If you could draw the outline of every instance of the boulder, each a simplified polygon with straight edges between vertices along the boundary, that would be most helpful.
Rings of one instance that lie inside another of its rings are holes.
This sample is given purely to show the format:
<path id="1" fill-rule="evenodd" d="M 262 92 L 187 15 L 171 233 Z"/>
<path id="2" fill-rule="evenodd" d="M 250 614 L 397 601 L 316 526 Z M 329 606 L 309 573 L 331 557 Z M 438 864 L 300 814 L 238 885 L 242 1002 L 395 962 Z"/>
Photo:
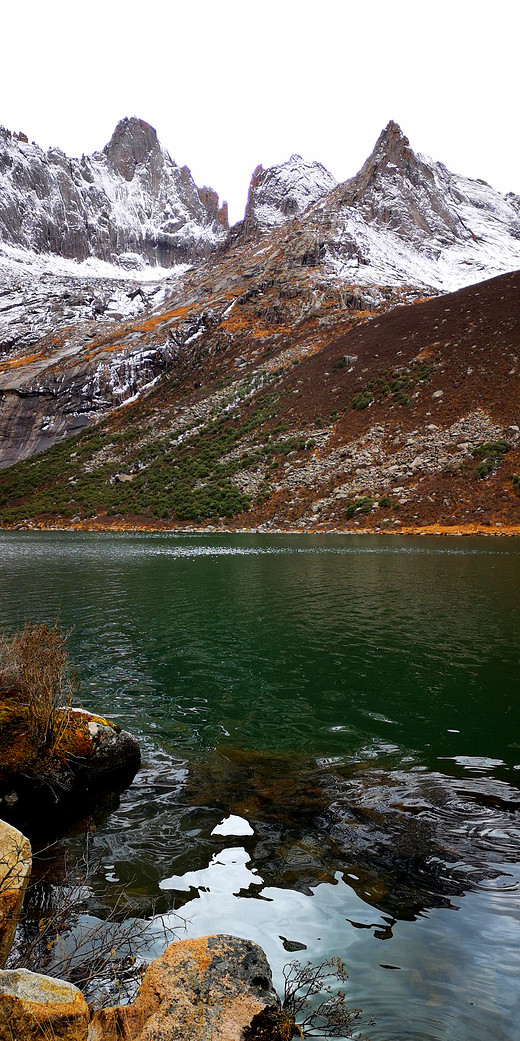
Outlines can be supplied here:
<path id="1" fill-rule="evenodd" d="M 141 762 L 139 743 L 132 735 L 105 719 L 81 709 L 66 710 L 66 719 L 57 748 L 52 753 L 42 752 L 32 747 L 28 738 L 27 709 L 19 702 L 0 697 L 0 815 L 30 835 L 58 833 L 68 822 L 92 812 L 100 802 L 106 803 L 114 793 L 119 793 L 130 783 L 139 768 Z"/>
<path id="2" fill-rule="evenodd" d="M 266 1007 L 280 1004 L 272 984 L 270 968 L 263 950 L 251 941 L 223 935 L 181 941 L 174 943 L 148 967 L 135 1002 L 131 1005 L 104 1009 L 94 1014 L 89 1027 L 88 1041 L 151 1041 L 159 1038 L 171 1041 L 241 1041 L 243 1030 L 251 1023 L 252 1017 Z"/>
<path id="3" fill-rule="evenodd" d="M 0 819 L 0 969 L 4 967 L 12 944 L 21 907 L 32 864 L 30 842 L 16 829 Z"/>
<path id="4" fill-rule="evenodd" d="M 113 783 L 120 783 L 133 779 L 141 763 L 140 747 L 136 738 L 110 721 L 81 709 L 72 709 L 69 730 L 71 735 L 69 757 L 67 768 L 70 774 L 70 786 L 87 795 L 90 791 L 104 790 Z"/>
<path id="5" fill-rule="evenodd" d="M 71 984 L 23 969 L 0 972 L 0 1037 L 6 1041 L 41 1041 L 48 1038 L 54 1041 L 86 1041 L 89 1015 L 89 1009 L 81 991 Z"/>

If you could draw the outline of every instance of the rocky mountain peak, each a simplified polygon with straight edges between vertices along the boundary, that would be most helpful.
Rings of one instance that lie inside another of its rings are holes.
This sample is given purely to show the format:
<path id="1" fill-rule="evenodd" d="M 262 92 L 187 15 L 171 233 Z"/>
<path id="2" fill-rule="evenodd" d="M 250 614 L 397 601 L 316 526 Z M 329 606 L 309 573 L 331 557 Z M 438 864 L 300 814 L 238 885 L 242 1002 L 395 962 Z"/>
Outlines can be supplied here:
<path id="1" fill-rule="evenodd" d="M 387 125 L 381 132 L 374 148 L 374 152 L 379 149 L 389 154 L 393 154 L 411 146 L 409 140 L 402 130 L 398 123 L 391 119 Z"/>
<path id="2" fill-rule="evenodd" d="M 372 152 L 358 173 L 342 185 L 332 200 L 332 205 L 357 209 L 370 224 L 374 222 L 395 232 L 411 245 L 424 244 L 435 249 L 459 241 L 465 241 L 472 238 L 459 212 L 460 190 L 453 191 L 456 179 L 441 165 L 413 151 L 407 138 L 395 121 L 390 121 L 378 138 Z M 433 238 L 439 240 L 433 248 Z"/>
<path id="3" fill-rule="evenodd" d="M 251 178 L 246 208 L 244 225 L 247 235 L 263 233 L 298 215 L 337 186 L 337 182 L 333 175 L 319 162 L 306 160 L 297 154 L 293 154 L 286 162 L 264 169 L 262 165 L 257 166 Z"/>
<path id="4" fill-rule="evenodd" d="M 409 140 L 395 121 L 391 120 L 379 136 L 372 152 L 363 165 L 358 174 L 347 183 L 358 198 L 367 188 L 383 176 L 388 174 L 393 175 L 397 172 L 414 183 L 421 179 L 422 172 L 416 171 L 420 161 L 411 148 Z"/>
<path id="5" fill-rule="evenodd" d="M 147 264 L 167 267 L 208 258 L 224 240 L 228 230 L 226 209 L 219 207 L 218 194 L 209 188 L 198 189 L 188 168 L 178 166 L 161 146 L 154 128 L 142 119 L 131 117 L 119 121 L 109 142 L 102 151 L 77 159 L 68 158 L 59 148 L 46 153 L 39 147 L 0 129 L 0 244 L 19 247 L 40 254 L 52 254 L 80 261 L 94 258 L 126 268 L 141 268 Z"/>
<path id="6" fill-rule="evenodd" d="M 113 170 L 128 181 L 132 180 L 137 166 L 150 160 L 154 153 L 160 152 L 160 147 L 156 131 L 153 127 L 140 118 L 134 117 L 126 117 L 118 123 L 110 140 L 103 150 Z"/>

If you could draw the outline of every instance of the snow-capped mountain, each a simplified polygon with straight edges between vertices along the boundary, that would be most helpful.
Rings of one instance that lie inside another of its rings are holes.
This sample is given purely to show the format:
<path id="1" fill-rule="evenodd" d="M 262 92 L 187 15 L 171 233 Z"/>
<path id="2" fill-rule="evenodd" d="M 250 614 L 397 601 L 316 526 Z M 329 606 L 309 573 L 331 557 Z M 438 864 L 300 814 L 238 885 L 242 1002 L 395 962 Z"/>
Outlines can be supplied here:
<path id="1" fill-rule="evenodd" d="M 279 166 L 254 171 L 244 221 L 230 230 L 215 193 L 196 187 L 187 168 L 179 168 L 160 147 L 154 129 L 139 119 L 122 120 L 104 151 L 72 161 L 56 150 L 45 153 L 19 136 L 0 133 L 0 152 L 0 468 L 37 452 L 138 396 L 148 394 L 162 375 L 190 371 L 206 361 L 212 372 L 215 360 L 229 358 L 229 374 L 259 354 L 291 353 L 293 340 L 303 335 L 306 349 L 313 350 L 336 328 L 417 299 L 457 289 L 520 268 L 520 196 L 498 193 L 487 184 L 450 173 L 444 165 L 414 152 L 398 125 L 390 122 L 358 175 L 339 185 L 323 166 L 294 156 Z"/>
<path id="2" fill-rule="evenodd" d="M 122 119 L 103 151 L 71 160 L 56 148 L 45 152 L 19 135 L 0 129 L 0 257 L 41 267 L 41 258 L 66 258 L 80 262 L 96 260 L 138 273 L 154 266 L 158 278 L 174 265 L 204 261 L 227 243 L 227 247 L 281 232 L 285 251 L 306 266 L 319 266 L 324 278 L 362 286 L 410 286 L 425 290 L 449 291 L 520 267 L 520 196 L 497 192 L 484 182 L 452 173 L 442 164 L 415 153 L 397 124 L 391 121 L 380 136 L 373 151 L 357 175 L 339 185 L 323 165 L 294 155 L 286 162 L 266 169 L 257 166 L 251 181 L 244 220 L 229 233 L 226 205 L 220 208 L 217 194 L 210 188 L 197 188 L 187 167 L 179 167 L 160 146 L 155 130 L 141 119 Z"/>
<path id="3" fill-rule="evenodd" d="M 413 152 L 407 139 L 396 123 L 390 122 L 380 136 L 371 155 L 356 176 L 340 185 L 314 205 L 307 215 L 307 227 L 319 244 L 319 254 L 325 268 L 341 279 L 364 285 L 409 285 L 443 291 L 451 291 L 496 275 L 520 268 L 520 196 L 500 193 L 484 182 L 452 173 L 442 164 Z"/>
<path id="4" fill-rule="evenodd" d="M 188 168 L 178 166 L 160 146 L 155 130 L 142 120 L 133 117 L 121 120 L 103 151 L 72 160 L 55 147 L 46 152 L 20 135 L 0 128 L 0 245 L 18 247 L 40 254 L 54 254 L 79 261 L 91 258 L 133 269 L 151 264 L 165 267 L 206 258 L 226 236 L 228 226 L 226 204 L 220 209 L 217 193 L 208 188 L 197 188 Z"/>
<path id="5" fill-rule="evenodd" d="M 300 155 L 293 154 L 287 162 L 264 169 L 260 164 L 253 173 L 249 189 L 244 221 L 244 231 L 246 235 L 262 234 L 298 215 L 337 186 L 337 180 L 321 163 L 305 161 Z"/>

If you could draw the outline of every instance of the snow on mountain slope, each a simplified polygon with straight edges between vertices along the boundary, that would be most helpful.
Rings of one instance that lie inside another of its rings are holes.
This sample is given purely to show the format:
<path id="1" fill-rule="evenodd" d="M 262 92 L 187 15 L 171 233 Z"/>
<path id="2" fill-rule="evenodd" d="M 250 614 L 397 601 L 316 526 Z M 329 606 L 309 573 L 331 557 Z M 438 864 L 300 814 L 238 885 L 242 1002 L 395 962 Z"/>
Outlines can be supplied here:
<path id="1" fill-rule="evenodd" d="M 413 152 L 397 124 L 391 122 L 379 137 L 373 152 L 357 175 L 334 190 L 316 204 L 309 213 L 308 224 L 318 240 L 322 258 L 331 274 L 361 284 L 411 285 L 445 291 L 451 291 L 496 275 L 520 268 L 520 196 L 501 194 L 485 183 L 452 173 L 442 164 Z"/>
<path id="2" fill-rule="evenodd" d="M 207 257 L 227 235 L 227 207 L 219 208 L 217 193 L 207 188 L 197 188 L 187 167 L 179 167 L 160 146 L 155 130 L 143 121 L 133 118 L 121 120 L 103 151 L 72 160 L 55 147 L 46 153 L 35 144 L 0 127 L 0 242 L 40 253 L 50 253 L 82 261 L 90 257 L 136 269 L 144 263 L 169 267 L 180 262 L 190 262 Z"/>
<path id="3" fill-rule="evenodd" d="M 90 259 L 81 263 L 47 254 L 40 254 L 17 247 L 0 245 L 0 358 L 31 347 L 45 336 L 81 322 L 107 323 L 111 320 L 131 318 L 160 305 L 168 293 L 172 292 L 189 268 L 186 264 L 167 269 L 148 267 L 144 270 L 128 271 L 98 260 Z"/>
<path id="4" fill-rule="evenodd" d="M 303 212 L 313 203 L 336 187 L 337 181 L 321 163 L 305 161 L 301 156 L 293 154 L 285 163 L 265 169 L 260 165 L 255 170 L 251 180 L 245 214 L 245 226 L 246 234 L 258 233 L 262 234 L 283 223 L 290 218 Z"/>
<path id="5" fill-rule="evenodd" d="M 124 401 L 146 391 L 165 370 L 204 359 L 229 358 L 229 372 L 263 351 L 278 366 L 278 352 L 293 351 L 298 328 L 306 331 L 305 350 L 314 351 L 333 328 L 358 315 L 366 322 L 369 313 L 465 286 L 520 268 L 520 197 L 497 193 L 487 184 L 450 173 L 445 166 L 413 152 L 396 123 L 388 124 L 359 174 L 339 186 L 323 166 L 293 156 L 286 164 L 254 172 L 245 222 L 230 231 L 210 189 L 196 189 L 188 170 L 180 170 L 160 148 L 152 128 L 138 120 L 123 120 L 102 153 L 74 161 L 7 135 L 0 155 L 0 341 L 0 465 L 8 465 L 93 422 Z"/>

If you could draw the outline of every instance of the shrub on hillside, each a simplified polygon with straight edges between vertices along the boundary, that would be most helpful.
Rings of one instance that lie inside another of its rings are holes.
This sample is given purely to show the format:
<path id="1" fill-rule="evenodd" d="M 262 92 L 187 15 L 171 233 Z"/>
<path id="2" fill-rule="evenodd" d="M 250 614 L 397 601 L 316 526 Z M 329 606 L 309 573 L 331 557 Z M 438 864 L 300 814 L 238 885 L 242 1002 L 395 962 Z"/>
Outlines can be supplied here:
<path id="1" fill-rule="evenodd" d="M 495 442 L 486 442 L 477 446 L 472 450 L 472 454 L 475 459 L 480 460 L 477 470 L 477 478 L 485 478 L 499 466 L 503 461 L 505 454 L 510 451 L 510 445 L 501 439 Z"/>

